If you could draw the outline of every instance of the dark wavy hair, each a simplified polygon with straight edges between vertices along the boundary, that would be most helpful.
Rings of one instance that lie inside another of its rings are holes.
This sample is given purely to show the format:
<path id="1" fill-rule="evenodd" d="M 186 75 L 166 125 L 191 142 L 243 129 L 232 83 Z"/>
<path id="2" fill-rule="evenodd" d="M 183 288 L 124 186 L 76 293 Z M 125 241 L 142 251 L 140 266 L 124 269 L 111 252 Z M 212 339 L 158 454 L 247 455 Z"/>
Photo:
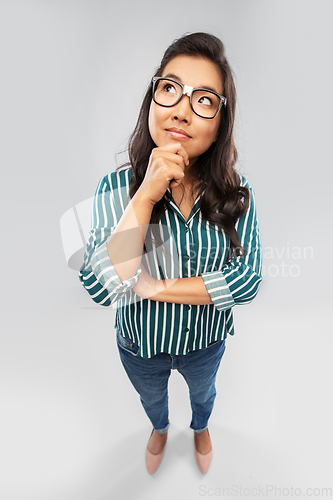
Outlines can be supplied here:
<path id="1" fill-rule="evenodd" d="M 204 218 L 224 230 L 230 241 L 229 252 L 229 258 L 234 255 L 242 255 L 246 253 L 241 245 L 235 226 L 236 221 L 246 212 L 249 204 L 249 190 L 245 187 L 240 186 L 240 181 L 234 166 L 237 160 L 237 150 L 234 143 L 233 132 L 235 118 L 236 100 L 236 92 L 232 72 L 225 55 L 224 46 L 220 39 L 211 34 L 199 32 L 186 35 L 176 40 L 168 47 L 154 76 L 162 76 L 163 70 L 170 60 L 181 55 L 203 57 L 213 62 L 219 69 L 222 78 L 223 88 L 223 94 L 227 99 L 227 105 L 220 110 L 220 121 L 217 140 L 198 159 L 191 167 L 191 175 L 201 181 L 199 194 L 204 192 L 200 199 L 200 208 Z M 128 146 L 129 162 L 121 166 L 117 170 L 127 165 L 131 165 L 133 172 L 129 192 L 129 198 L 133 197 L 144 179 L 151 152 L 156 146 L 151 137 L 148 126 L 148 118 L 152 95 L 152 84 L 150 84 L 145 95 L 139 114 L 136 126 L 130 137 Z M 165 194 L 155 205 L 152 212 L 150 223 L 157 224 L 160 220 L 170 201 L 169 197 Z M 155 241 L 159 240 L 159 236 L 155 234 Z"/>

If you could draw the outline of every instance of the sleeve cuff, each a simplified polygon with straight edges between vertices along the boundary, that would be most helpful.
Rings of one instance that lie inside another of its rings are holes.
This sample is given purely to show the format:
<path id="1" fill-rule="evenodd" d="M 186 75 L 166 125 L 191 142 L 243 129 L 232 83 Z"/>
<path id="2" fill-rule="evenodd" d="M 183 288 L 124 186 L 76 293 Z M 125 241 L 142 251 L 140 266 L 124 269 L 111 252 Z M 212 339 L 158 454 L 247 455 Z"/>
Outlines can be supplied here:
<path id="1" fill-rule="evenodd" d="M 213 303 L 217 309 L 221 311 L 232 307 L 236 304 L 233 298 L 228 285 L 221 271 L 215 271 L 213 272 L 203 273 L 202 276 L 205 285 Z"/>
<path id="2" fill-rule="evenodd" d="M 107 251 L 107 240 L 103 244 L 96 249 L 91 258 L 91 267 L 97 279 L 102 285 L 105 288 L 111 293 L 123 293 L 130 289 L 138 282 L 141 272 L 141 265 L 136 274 L 132 277 L 121 282 L 114 268 Z"/>

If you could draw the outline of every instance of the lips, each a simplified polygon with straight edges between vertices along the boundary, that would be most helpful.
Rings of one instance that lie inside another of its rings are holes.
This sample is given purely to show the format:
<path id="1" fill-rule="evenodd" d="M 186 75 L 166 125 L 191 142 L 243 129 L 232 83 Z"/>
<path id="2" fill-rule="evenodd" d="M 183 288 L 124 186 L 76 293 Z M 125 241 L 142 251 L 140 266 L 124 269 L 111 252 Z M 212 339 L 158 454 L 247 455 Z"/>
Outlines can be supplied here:
<path id="1" fill-rule="evenodd" d="M 178 139 L 188 139 L 192 137 L 183 130 L 183 129 L 174 128 L 165 129 L 167 130 L 165 131 L 172 137 Z"/>

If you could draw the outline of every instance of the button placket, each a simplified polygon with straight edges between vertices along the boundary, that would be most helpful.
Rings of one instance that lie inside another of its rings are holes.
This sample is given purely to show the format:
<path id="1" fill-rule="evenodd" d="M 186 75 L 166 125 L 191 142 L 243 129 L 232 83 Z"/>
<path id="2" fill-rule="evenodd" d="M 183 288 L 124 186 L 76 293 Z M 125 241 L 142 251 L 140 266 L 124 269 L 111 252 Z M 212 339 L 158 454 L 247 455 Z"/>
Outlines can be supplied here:
<path id="1" fill-rule="evenodd" d="M 189 224 L 188 221 L 185 223 L 185 231 L 187 234 L 190 230 L 191 229 Z"/>

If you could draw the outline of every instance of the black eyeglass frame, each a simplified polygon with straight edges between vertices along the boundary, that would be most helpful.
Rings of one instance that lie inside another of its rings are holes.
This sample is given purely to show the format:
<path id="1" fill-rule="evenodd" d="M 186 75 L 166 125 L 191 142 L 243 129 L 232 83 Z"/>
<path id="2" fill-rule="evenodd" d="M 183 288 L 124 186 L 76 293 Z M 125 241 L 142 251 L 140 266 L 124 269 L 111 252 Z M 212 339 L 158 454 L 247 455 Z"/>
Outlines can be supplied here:
<path id="1" fill-rule="evenodd" d="M 181 99 L 183 95 L 187 95 L 190 99 L 190 105 L 193 112 L 198 116 L 205 119 L 211 119 L 215 118 L 221 109 L 222 105 L 226 106 L 227 102 L 227 98 L 223 96 L 212 90 L 204 88 L 194 88 L 181 83 L 171 78 L 161 77 L 153 77 L 151 81 L 152 85 L 152 97 L 154 102 L 159 105 L 165 107 L 172 107 L 176 105 Z M 203 91 L 210 92 L 219 97 L 220 100 L 217 111 L 215 112 L 214 116 L 210 117 L 203 116 L 197 113 L 193 108 L 192 102 L 192 98 L 193 92 L 198 90 Z M 156 82 L 161 80 L 165 80 L 170 81 L 177 84 L 182 88 L 182 92 L 176 102 L 171 105 L 162 104 L 156 101 L 154 96 L 156 88 Z"/>

